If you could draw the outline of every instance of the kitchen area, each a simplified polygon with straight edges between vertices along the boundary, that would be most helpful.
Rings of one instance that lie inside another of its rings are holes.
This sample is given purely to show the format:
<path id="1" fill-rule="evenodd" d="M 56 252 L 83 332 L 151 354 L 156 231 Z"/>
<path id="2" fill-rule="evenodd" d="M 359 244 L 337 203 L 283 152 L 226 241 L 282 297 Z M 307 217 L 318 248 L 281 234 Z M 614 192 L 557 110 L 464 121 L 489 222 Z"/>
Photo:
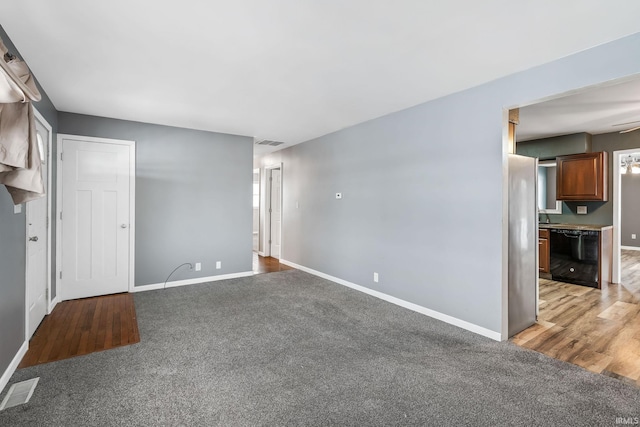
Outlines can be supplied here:
<path id="1" fill-rule="evenodd" d="M 640 242 L 637 238 L 640 230 L 640 95 L 640 79 L 591 90 L 520 109 L 516 140 L 516 154 L 537 159 L 538 254 L 537 322 L 511 337 L 512 343 L 640 387 Z"/>
<path id="2" fill-rule="evenodd" d="M 538 209 L 545 219 L 539 222 L 539 270 L 541 277 L 548 279 L 601 289 L 603 284 L 612 283 L 613 255 L 613 225 L 558 223 L 551 222 L 550 214 L 561 213 L 561 202 L 577 202 L 576 211 L 585 216 L 589 207 L 578 202 L 608 202 L 608 152 L 597 152 L 560 156 L 551 162 L 538 165 Z M 551 204 L 551 209 L 546 208 Z"/>

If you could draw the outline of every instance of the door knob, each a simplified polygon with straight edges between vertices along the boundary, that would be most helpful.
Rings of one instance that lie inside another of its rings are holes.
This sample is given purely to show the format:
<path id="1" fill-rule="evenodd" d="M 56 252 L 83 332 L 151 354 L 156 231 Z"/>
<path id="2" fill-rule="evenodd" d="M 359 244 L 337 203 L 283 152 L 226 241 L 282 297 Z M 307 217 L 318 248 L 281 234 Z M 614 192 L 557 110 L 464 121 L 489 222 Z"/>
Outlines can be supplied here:
<path id="1" fill-rule="evenodd" d="M 38 240 L 38 236 L 32 236 L 34 237 L 29 237 L 29 241 L 37 242 Z"/>
<path id="2" fill-rule="evenodd" d="M 127 227 L 127 225 L 125 224 L 121 224 L 121 226 L 119 226 L 123 229 L 126 229 Z"/>

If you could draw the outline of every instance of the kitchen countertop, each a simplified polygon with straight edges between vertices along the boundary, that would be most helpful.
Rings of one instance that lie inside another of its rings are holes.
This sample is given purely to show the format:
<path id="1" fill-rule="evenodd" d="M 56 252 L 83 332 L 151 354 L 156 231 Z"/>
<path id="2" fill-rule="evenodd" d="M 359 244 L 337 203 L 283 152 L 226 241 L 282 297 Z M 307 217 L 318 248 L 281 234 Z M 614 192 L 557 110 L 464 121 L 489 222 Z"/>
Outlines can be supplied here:
<path id="1" fill-rule="evenodd" d="M 543 223 L 539 223 L 539 228 L 544 229 L 556 229 L 579 230 L 583 230 L 600 231 L 610 229 L 613 227 L 610 225 L 600 225 L 578 224 L 567 224 Z"/>

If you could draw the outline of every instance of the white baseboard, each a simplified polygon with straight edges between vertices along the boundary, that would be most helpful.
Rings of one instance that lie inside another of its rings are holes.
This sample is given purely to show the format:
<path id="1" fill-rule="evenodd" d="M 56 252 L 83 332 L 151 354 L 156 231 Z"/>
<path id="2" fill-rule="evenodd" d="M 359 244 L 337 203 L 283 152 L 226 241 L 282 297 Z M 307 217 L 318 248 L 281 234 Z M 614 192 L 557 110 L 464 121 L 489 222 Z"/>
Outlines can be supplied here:
<path id="1" fill-rule="evenodd" d="M 502 341 L 502 337 L 501 333 L 490 330 L 463 320 L 432 310 L 404 300 L 347 281 L 294 263 L 281 258 L 281 263 L 300 270 L 337 283 L 378 298 L 405 308 L 475 333 L 497 341 Z"/>
<path id="2" fill-rule="evenodd" d="M 265 256 L 265 252 L 261 251 L 256 252 L 258 253 L 258 255 L 263 257 Z"/>
<path id="3" fill-rule="evenodd" d="M 166 283 L 166 288 L 183 286 L 230 279 L 253 276 L 253 271 L 249 271 L 245 272 L 221 275 L 174 281 Z M 164 283 L 160 283 L 156 284 L 152 284 L 133 287 L 133 292 L 138 292 L 162 289 L 165 287 Z"/>
<path id="4" fill-rule="evenodd" d="M 0 392 L 1 394 L 5 387 L 8 383 L 11 377 L 17 368 L 22 359 L 26 353 L 28 349 L 28 341 L 24 341 L 22 345 L 0 379 Z"/>
<path id="5" fill-rule="evenodd" d="M 48 309 L 48 314 L 51 314 L 53 310 L 59 301 L 59 296 L 56 296 L 50 303 Z"/>
<path id="6" fill-rule="evenodd" d="M 628 250 L 640 251 L 640 247 L 630 246 L 621 246 L 621 249 Z"/>

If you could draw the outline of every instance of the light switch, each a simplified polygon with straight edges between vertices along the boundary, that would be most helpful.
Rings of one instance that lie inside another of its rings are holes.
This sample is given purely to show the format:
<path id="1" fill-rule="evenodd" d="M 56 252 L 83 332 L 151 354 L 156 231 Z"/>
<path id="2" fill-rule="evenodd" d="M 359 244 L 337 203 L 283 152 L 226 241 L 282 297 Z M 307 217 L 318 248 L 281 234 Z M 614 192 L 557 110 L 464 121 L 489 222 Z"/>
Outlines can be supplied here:
<path id="1" fill-rule="evenodd" d="M 631 234 L 631 239 L 636 239 L 637 235 L 636 237 L 636 234 Z"/>
<path id="2" fill-rule="evenodd" d="M 336 199 L 342 199 L 342 193 L 336 193 Z"/>
<path id="3" fill-rule="evenodd" d="M 587 206 L 577 206 L 577 214 L 587 214 Z"/>
<path id="4" fill-rule="evenodd" d="M 16 205 L 14 205 L 14 214 L 20 214 L 22 211 L 22 205 L 20 204 Z"/>

